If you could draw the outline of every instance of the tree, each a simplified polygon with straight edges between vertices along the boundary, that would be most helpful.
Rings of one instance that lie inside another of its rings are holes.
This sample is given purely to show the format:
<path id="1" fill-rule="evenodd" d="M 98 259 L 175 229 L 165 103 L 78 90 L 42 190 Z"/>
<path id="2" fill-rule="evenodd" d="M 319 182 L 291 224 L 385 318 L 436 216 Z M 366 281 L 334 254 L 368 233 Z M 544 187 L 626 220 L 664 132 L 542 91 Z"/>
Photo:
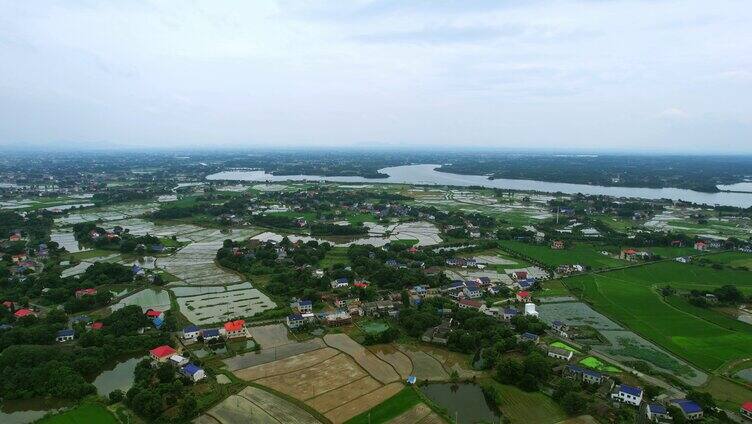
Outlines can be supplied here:
<path id="1" fill-rule="evenodd" d="M 179 406 L 180 414 L 181 418 L 185 419 L 189 419 L 193 417 L 197 414 L 198 410 L 198 404 L 194 396 L 189 394 L 184 397 Z"/>
<path id="2" fill-rule="evenodd" d="M 570 416 L 582 414 L 585 410 L 587 406 L 587 399 L 582 393 L 578 392 L 568 392 L 562 397 L 561 401 L 561 405 L 565 412 Z"/>
<path id="3" fill-rule="evenodd" d="M 523 375 L 524 369 L 522 365 L 519 361 L 509 358 L 505 358 L 498 364 L 496 371 L 496 379 L 502 383 L 511 384 L 516 384 Z"/>
<path id="4" fill-rule="evenodd" d="M 109 393 L 109 397 L 110 403 L 117 403 L 122 401 L 125 397 L 125 395 L 123 391 L 119 389 L 116 389 Z"/>

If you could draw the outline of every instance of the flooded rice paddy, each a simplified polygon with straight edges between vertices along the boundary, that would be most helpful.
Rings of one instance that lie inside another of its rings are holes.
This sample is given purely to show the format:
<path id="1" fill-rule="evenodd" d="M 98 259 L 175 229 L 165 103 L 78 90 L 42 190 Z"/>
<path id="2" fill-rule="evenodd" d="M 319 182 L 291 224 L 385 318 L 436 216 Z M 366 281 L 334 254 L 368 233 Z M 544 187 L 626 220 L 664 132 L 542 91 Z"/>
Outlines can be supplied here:
<path id="1" fill-rule="evenodd" d="M 110 307 L 114 311 L 129 305 L 137 305 L 141 307 L 144 312 L 150 309 L 165 311 L 171 308 L 169 293 L 165 290 L 156 290 L 151 288 L 147 288 L 128 296 Z"/>
<path id="2" fill-rule="evenodd" d="M 248 283 L 242 283 L 233 285 L 221 287 L 221 291 L 206 292 L 198 294 L 188 294 L 186 290 L 179 291 L 182 295 L 175 293 L 180 310 L 185 317 L 194 324 L 215 323 L 222 322 L 235 317 L 250 317 L 277 306 L 270 298 Z"/>
<path id="3" fill-rule="evenodd" d="M 497 408 L 486 400 L 479 385 L 468 383 L 453 384 L 449 383 L 432 383 L 420 387 L 420 390 L 430 399 L 441 407 L 445 408 L 450 416 L 456 418 L 457 422 L 468 423 L 473 423 L 496 422 L 500 416 Z"/>

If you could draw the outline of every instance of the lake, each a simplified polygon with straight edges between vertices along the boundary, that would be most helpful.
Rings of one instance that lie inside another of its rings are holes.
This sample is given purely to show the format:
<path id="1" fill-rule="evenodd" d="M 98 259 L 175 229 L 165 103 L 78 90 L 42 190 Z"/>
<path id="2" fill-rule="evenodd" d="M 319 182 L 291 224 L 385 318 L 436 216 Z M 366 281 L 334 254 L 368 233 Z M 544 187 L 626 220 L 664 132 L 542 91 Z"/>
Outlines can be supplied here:
<path id="1" fill-rule="evenodd" d="M 452 383 L 434 383 L 419 387 L 421 391 L 432 401 L 442 407 L 447 409 L 449 416 L 457 418 L 457 422 L 464 423 L 496 422 L 499 418 L 499 414 L 496 407 L 488 402 L 485 397 L 480 386 L 476 384 L 466 383 L 450 384 Z"/>
<path id="2" fill-rule="evenodd" d="M 112 362 L 111 366 L 104 370 L 91 382 L 96 388 L 99 395 L 107 397 L 111 391 L 119 389 L 125 393 L 132 386 L 134 379 L 134 371 L 138 363 L 142 360 L 147 358 L 147 356 L 139 355 L 135 356 L 129 355 L 118 359 Z"/>
<path id="3" fill-rule="evenodd" d="M 23 399 L 3 401 L 0 405 L 0 423 L 5 424 L 24 424 L 33 422 L 41 418 L 48 413 L 55 412 L 62 408 L 71 406 L 70 402 L 58 400 L 50 400 L 42 398 L 34 399 Z"/>
<path id="4" fill-rule="evenodd" d="M 391 183 L 462 186 L 479 186 L 493 188 L 572 194 L 580 193 L 588 195 L 604 195 L 616 197 L 681 200 L 701 204 L 734 206 L 746 208 L 752 206 L 752 193 L 731 193 L 727 192 L 705 193 L 686 189 L 668 188 L 657 189 L 653 188 L 619 187 L 549 182 L 532 180 L 502 179 L 489 180 L 486 176 L 453 174 L 435 171 L 441 165 L 431 164 L 421 164 L 382 168 L 379 172 L 389 175 L 389 178 L 369 179 L 361 177 L 327 177 L 311 175 L 297 175 L 277 176 L 261 171 L 230 170 L 208 175 L 206 179 L 216 181 L 222 180 L 237 181 L 297 181 L 301 180 L 364 183 Z"/>

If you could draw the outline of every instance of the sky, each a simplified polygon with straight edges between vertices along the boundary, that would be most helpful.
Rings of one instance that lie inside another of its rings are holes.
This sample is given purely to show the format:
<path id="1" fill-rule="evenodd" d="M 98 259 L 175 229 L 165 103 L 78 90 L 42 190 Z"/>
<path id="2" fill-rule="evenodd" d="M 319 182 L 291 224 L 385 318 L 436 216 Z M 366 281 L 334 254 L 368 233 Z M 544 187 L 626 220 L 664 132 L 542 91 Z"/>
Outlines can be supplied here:
<path id="1" fill-rule="evenodd" d="M 660 151 L 684 153 L 752 153 L 752 8 L 747 0 L 613 1 L 464 0 L 312 1 L 164 1 L 0 0 L 0 149 L 28 146 L 59 148 L 311 148 L 440 148 Z"/>

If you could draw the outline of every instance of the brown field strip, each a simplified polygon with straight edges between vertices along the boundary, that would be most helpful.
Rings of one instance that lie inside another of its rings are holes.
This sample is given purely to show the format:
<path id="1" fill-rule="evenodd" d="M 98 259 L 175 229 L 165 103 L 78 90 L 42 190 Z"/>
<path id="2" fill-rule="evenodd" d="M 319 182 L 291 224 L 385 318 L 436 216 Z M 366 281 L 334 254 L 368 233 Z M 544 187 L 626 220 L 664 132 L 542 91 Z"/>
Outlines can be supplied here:
<path id="1" fill-rule="evenodd" d="M 430 408 L 426 405 L 422 403 L 419 403 L 409 410 L 392 419 L 386 422 L 389 424 L 412 424 L 417 423 L 420 421 L 432 412 Z"/>
<path id="2" fill-rule="evenodd" d="M 255 382 L 302 400 L 306 400 L 350 383 L 367 375 L 348 355 L 339 354 L 313 367 L 290 373 L 260 379 Z"/>
<path id="3" fill-rule="evenodd" d="M 368 376 L 309 400 L 306 403 L 318 411 L 323 413 L 340 406 L 370 392 L 379 388 L 383 385 L 371 377 Z"/>
<path id="4" fill-rule="evenodd" d="M 440 416 L 434 412 L 432 412 L 426 416 L 421 420 L 417 423 L 420 424 L 445 424 L 445 420 Z"/>
<path id="5" fill-rule="evenodd" d="M 237 377 L 246 380 L 254 380 L 258 379 L 305 369 L 320 363 L 340 353 L 335 349 L 327 347 L 319 350 L 290 357 L 272 362 L 238 370 L 234 372 Z"/>
<path id="6" fill-rule="evenodd" d="M 413 365 L 409 357 L 397 349 L 392 345 L 378 345 L 369 347 L 369 350 L 373 352 L 376 356 L 388 364 L 390 364 L 399 374 L 403 380 L 413 373 Z"/>
<path id="7" fill-rule="evenodd" d="M 430 380 L 434 381 L 441 380 L 447 380 L 449 375 L 441 364 L 437 359 L 425 352 L 417 350 L 409 350 L 409 348 L 402 348 L 404 353 L 409 357 L 413 365 L 413 373 L 419 380 Z"/>
<path id="8" fill-rule="evenodd" d="M 331 347 L 341 350 L 349 355 L 362 367 L 375 378 L 385 384 L 391 382 L 398 381 L 400 377 L 394 369 L 371 352 L 353 340 L 345 334 L 328 334 L 324 336 L 324 342 Z"/>
<path id="9" fill-rule="evenodd" d="M 238 424 L 250 422 L 265 424 L 278 424 L 280 423 L 258 406 L 238 395 L 232 395 L 210 410 L 207 414 L 223 424 Z"/>
<path id="10" fill-rule="evenodd" d="M 320 422 L 309 413 L 288 401 L 256 387 L 248 387 L 239 393 L 239 395 L 259 406 L 267 413 L 282 423 L 297 424 L 316 424 Z"/>
<path id="11" fill-rule="evenodd" d="M 337 408 L 331 410 L 324 415 L 335 424 L 343 422 L 381 403 L 398 393 L 404 387 L 402 383 L 396 382 L 382 387 L 374 391 L 364 395 Z"/>

